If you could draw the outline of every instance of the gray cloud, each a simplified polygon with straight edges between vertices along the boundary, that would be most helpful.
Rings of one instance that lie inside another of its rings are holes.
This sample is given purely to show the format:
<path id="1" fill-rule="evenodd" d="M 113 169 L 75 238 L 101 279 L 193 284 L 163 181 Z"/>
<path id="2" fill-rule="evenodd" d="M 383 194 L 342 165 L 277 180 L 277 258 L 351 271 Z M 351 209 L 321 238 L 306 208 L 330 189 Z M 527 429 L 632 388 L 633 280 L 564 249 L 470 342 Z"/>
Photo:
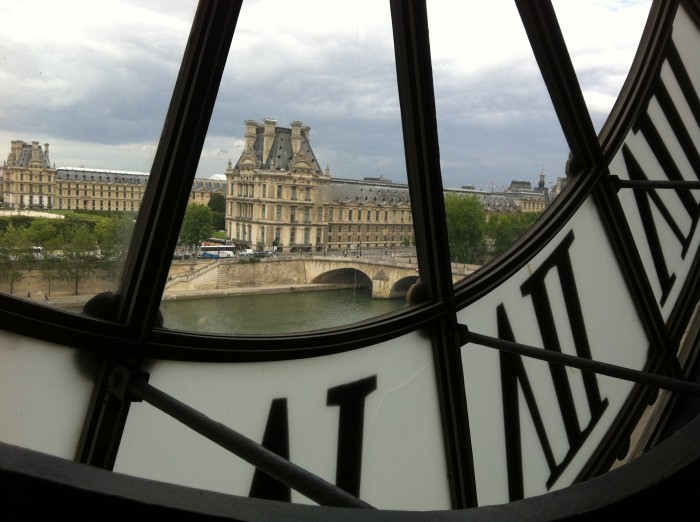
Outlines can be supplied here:
<path id="1" fill-rule="evenodd" d="M 166 1 L 42 2 L 30 0 L 7 0 L 0 5 L 0 53 L 3 96 L 0 100 L 0 137 L 8 150 L 11 139 L 37 140 L 51 143 L 51 159 L 59 164 L 121 170 L 149 171 L 195 10 L 191 2 Z M 228 159 L 235 161 L 242 150 L 243 120 L 273 117 L 284 127 L 296 119 L 311 127 L 311 141 L 319 161 L 338 177 L 382 176 L 405 182 L 405 165 L 388 6 L 377 1 L 342 3 L 324 1 L 303 2 L 245 1 L 200 163 L 199 177 L 224 172 Z M 470 3 L 459 4 L 443 18 L 438 11 L 430 11 L 431 33 L 442 174 L 446 186 L 507 184 L 512 179 L 535 179 L 542 169 L 550 179 L 562 175 L 568 149 L 511 3 L 507 13 L 493 1 L 483 8 L 494 12 L 476 12 Z M 634 4 L 611 7 L 610 2 L 598 1 L 583 5 L 606 27 L 617 27 L 606 51 L 601 51 L 602 36 L 593 43 L 576 34 L 568 41 L 596 127 L 600 128 L 625 76 L 641 29 L 638 17 L 649 1 L 643 0 L 641 9 Z M 623 41 L 619 22 L 626 9 L 635 12 L 636 33 Z M 571 2 L 555 2 L 564 30 L 572 28 Z M 486 15 L 496 17 L 500 26 L 491 25 Z"/>

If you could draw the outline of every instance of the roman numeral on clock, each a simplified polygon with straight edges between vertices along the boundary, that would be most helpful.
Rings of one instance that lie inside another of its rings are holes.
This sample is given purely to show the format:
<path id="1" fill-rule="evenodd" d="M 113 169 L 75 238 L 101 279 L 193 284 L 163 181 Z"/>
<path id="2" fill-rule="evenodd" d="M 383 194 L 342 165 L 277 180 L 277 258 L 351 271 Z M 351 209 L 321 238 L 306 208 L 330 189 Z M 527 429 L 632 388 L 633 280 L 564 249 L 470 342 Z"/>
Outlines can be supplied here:
<path id="1" fill-rule="evenodd" d="M 361 477 L 362 449 L 364 422 L 365 400 L 377 387 L 377 376 L 369 377 L 330 388 L 327 394 L 327 406 L 339 406 L 339 422 L 337 452 L 336 485 L 347 492 L 359 497 Z M 262 445 L 289 460 L 289 431 L 287 398 L 277 398 L 272 401 L 263 438 Z M 256 468 L 249 494 L 252 497 L 291 502 L 291 488 Z"/>
<path id="2" fill-rule="evenodd" d="M 550 472 L 547 489 L 553 484 L 580 448 L 607 407 L 609 402 L 601 396 L 596 376 L 588 371 L 580 374 L 590 415 L 587 421 L 580 419 L 575 406 L 570 373 L 565 367 L 549 362 L 549 377 L 552 383 L 560 420 L 567 438 L 569 448 L 563 460 L 556 461 L 544 420 L 531 383 L 533 378 L 542 379 L 542 374 L 538 372 L 536 377 L 529 375 L 520 356 L 500 351 L 501 384 L 503 403 L 510 501 L 524 498 L 524 469 L 522 449 L 521 412 L 519 394 L 522 393 L 525 405 L 532 421 L 543 454 Z M 569 329 L 577 357 L 592 359 L 569 251 L 575 237 L 572 230 L 556 249 L 521 286 L 522 296 L 530 296 L 544 349 L 562 353 L 561 331 Z M 565 310 L 555 314 L 551 304 L 550 291 L 545 283 L 545 277 L 555 273 L 565 305 Z M 516 341 L 505 307 L 502 303 L 496 309 L 499 338 L 510 341 Z"/>

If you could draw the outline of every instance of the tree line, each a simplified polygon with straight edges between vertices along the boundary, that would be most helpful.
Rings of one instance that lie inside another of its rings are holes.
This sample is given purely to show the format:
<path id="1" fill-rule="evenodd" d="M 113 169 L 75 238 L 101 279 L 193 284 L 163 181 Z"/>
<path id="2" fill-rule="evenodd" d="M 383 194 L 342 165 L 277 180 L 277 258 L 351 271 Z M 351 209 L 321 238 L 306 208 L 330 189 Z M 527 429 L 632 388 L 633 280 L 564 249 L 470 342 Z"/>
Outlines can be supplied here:
<path id="1" fill-rule="evenodd" d="M 81 281 L 91 277 L 100 269 L 112 280 L 117 280 L 125 263 L 136 219 L 136 213 L 75 210 L 64 212 L 62 218 L 43 218 L 18 215 L 0 217 L 0 284 L 8 285 L 11 294 L 16 283 L 22 280 L 26 270 L 40 270 L 50 289 L 51 281 L 70 281 L 77 296 Z M 447 193 L 445 197 L 445 209 L 450 255 L 453 262 L 472 264 L 482 264 L 505 250 L 534 223 L 541 213 L 515 213 L 487 214 L 478 198 Z M 179 236 L 179 244 L 196 247 L 223 227 L 225 199 L 217 193 L 207 205 L 188 205 Z"/>
<path id="2" fill-rule="evenodd" d="M 104 270 L 112 280 L 118 277 L 127 255 L 136 217 L 134 213 L 101 212 L 77 210 L 65 213 L 62 217 L 51 218 L 31 217 L 20 215 L 0 217 L 0 283 L 9 285 L 10 293 L 14 291 L 14 285 L 23 279 L 26 270 L 39 270 L 50 287 L 52 281 L 67 281 L 72 282 L 75 294 L 79 293 L 80 282 L 94 275 L 97 270 Z"/>
<path id="3" fill-rule="evenodd" d="M 454 262 L 480 265 L 505 251 L 509 247 L 539 218 L 542 212 L 533 212 L 487 213 L 481 201 L 475 196 L 465 196 L 452 193 L 445 193 L 445 204 L 446 221 L 451 259 Z M 219 194 L 215 194 L 208 205 L 190 205 L 186 211 L 179 237 L 180 244 L 187 245 L 196 248 L 204 240 L 211 237 L 215 230 L 223 229 L 225 198 Z M 408 246 L 407 237 L 404 244 Z"/>
<path id="4" fill-rule="evenodd" d="M 487 213 L 477 196 L 464 196 L 451 193 L 445 193 L 445 213 L 450 254 L 452 262 L 480 265 L 505 251 L 509 247 L 527 230 L 532 226 L 542 213 L 538 212 L 526 213 L 519 212 L 511 213 Z"/>
<path id="5" fill-rule="evenodd" d="M 16 284 L 23 279 L 27 270 L 39 270 L 51 289 L 51 281 L 68 281 L 73 285 L 74 293 L 78 295 L 80 283 L 90 278 L 99 270 L 106 274 L 109 280 L 117 280 L 125 263 L 135 224 L 137 213 L 83 210 L 63 211 L 54 218 L 35 217 L 18 215 L 0 217 L 0 284 L 7 285 L 12 295 Z M 223 229 L 225 198 L 216 193 L 209 205 L 188 205 L 180 236 L 180 244 L 197 245 L 214 234 L 215 230 Z"/>

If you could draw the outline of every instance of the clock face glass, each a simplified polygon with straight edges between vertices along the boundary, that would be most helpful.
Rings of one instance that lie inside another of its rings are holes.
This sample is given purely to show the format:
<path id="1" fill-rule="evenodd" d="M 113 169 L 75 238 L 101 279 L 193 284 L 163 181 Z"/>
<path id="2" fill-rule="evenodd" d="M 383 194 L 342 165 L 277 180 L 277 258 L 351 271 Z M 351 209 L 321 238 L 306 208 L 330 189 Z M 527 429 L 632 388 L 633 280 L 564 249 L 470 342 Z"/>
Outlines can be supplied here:
<path id="1" fill-rule="evenodd" d="M 651 0 L 638 0 L 631 2 L 569 2 L 565 0 L 556 0 L 552 3 L 577 75 L 595 131 L 600 132 L 627 77 L 640 42 L 643 30 L 649 16 Z M 591 33 L 595 33 L 595 38 L 591 38 Z"/>
<path id="2" fill-rule="evenodd" d="M 333 328 L 401 311 L 419 274 L 411 201 L 406 174 L 390 12 L 384 3 L 361 2 L 346 6 L 310 4 L 302 10 L 278 1 L 244 4 L 194 182 L 163 295 L 162 309 L 168 329 L 224 333 L 281 333 Z M 185 2 L 166 12 L 128 4 L 114 5 L 109 16 L 87 9 L 65 21 L 72 37 L 56 28 L 71 9 L 43 9 L 31 14 L 36 24 L 47 27 L 27 47 L 22 33 L 12 30 L 11 16 L 23 17 L 23 6 L 8 11 L 8 41 L 22 49 L 13 55 L 43 64 L 42 43 L 59 47 L 61 59 L 44 64 L 31 83 L 18 58 L 8 69 L 33 96 L 43 96 L 41 77 L 61 79 L 47 98 L 54 130 L 38 129 L 24 100 L 32 98 L 13 94 L 4 99 L 8 111 L 23 111 L 23 128 L 5 130 L 7 144 L 35 128 L 41 143 L 26 143 L 14 152 L 22 169 L 11 171 L 10 208 L 23 211 L 23 218 L 2 217 L 3 292 L 77 313 L 95 293 L 118 290 L 135 221 L 144 195 L 155 148 L 195 6 Z M 567 146 L 514 4 L 494 2 L 481 6 L 476 17 L 468 5 L 428 2 L 428 9 L 442 179 L 454 282 L 466 278 L 504 253 L 535 222 L 566 184 Z M 599 69 L 593 70 L 572 28 L 572 57 L 590 100 L 612 100 L 628 67 L 640 28 L 626 29 L 644 8 L 636 5 L 625 8 L 625 31 L 612 31 L 615 69 L 601 81 Z M 566 4 L 555 5 L 565 27 L 582 14 Z M 147 66 L 153 80 L 134 92 L 134 81 Z M 596 5 L 597 18 L 615 24 L 611 11 Z M 137 61 L 123 58 L 134 44 L 145 50 Z M 597 122 L 610 107 L 591 102 Z M 43 166 L 30 172 L 26 165 L 34 153 Z M 119 31 L 135 16 L 141 25 Z"/>
<path id="3" fill-rule="evenodd" d="M 568 148 L 514 2 L 484 2 L 475 13 L 471 4 L 428 2 L 428 16 L 439 140 L 442 182 L 445 189 L 445 206 L 453 279 L 458 280 L 471 274 L 504 252 L 535 222 L 566 183 L 565 170 Z"/>
<path id="4" fill-rule="evenodd" d="M 319 25 L 284 3 L 244 4 L 198 172 L 217 172 L 217 181 L 192 192 L 203 206 L 215 182 L 222 194 L 218 229 L 225 230 L 224 237 L 197 250 L 191 237 L 196 207 L 183 225 L 162 304 L 166 327 L 175 329 L 227 333 L 280 333 L 338 327 L 404 309 L 406 293 L 419 274 L 403 153 L 390 17 L 387 6 L 374 2 L 313 8 L 327 22 Z M 442 178 L 453 281 L 458 282 L 504 254 L 530 228 L 565 187 L 568 147 L 514 4 L 489 3 L 479 9 L 479 16 L 469 16 L 471 7 L 430 2 L 428 8 Z M 615 71 L 605 76 L 601 90 L 610 108 L 631 63 L 641 29 L 630 22 L 610 46 L 626 47 L 617 57 Z M 281 13 L 276 22 L 256 23 L 269 12 Z M 613 10 L 599 9 L 598 14 L 614 25 Z M 293 294 L 288 290 L 333 289 Z M 271 64 L 262 68 L 248 66 L 259 61 Z M 295 119 L 291 106 L 307 117 Z M 298 150 L 292 142 L 292 134 L 298 133 Z M 294 160 L 295 150 L 309 155 Z M 580 62 L 587 51 L 576 48 Z M 207 298 L 185 302 L 191 296 Z"/>
<path id="5" fill-rule="evenodd" d="M 700 42 L 695 26 L 684 10 L 680 10 L 672 32 L 671 43 L 657 75 L 658 81 L 636 125 L 626 134 L 622 145 L 610 164 L 610 172 L 627 182 L 669 182 L 697 181 L 697 141 L 700 134 L 697 122 L 690 115 L 698 110 L 697 89 L 700 84 L 700 75 L 693 65 L 694 50 Z M 700 239 L 697 233 L 697 224 L 699 219 L 697 190 L 681 189 L 650 192 L 621 190 L 620 199 L 646 271 L 649 275 L 656 302 L 665 320 L 669 319 L 684 291 L 683 284 L 691 274 Z"/>
<path id="6" fill-rule="evenodd" d="M 465 387 L 468 399 L 472 444 L 481 449 L 474 454 L 480 505 L 507 502 L 515 491 L 527 497 L 569 485 L 589 460 L 619 414 L 633 386 L 630 382 L 598 376 L 498 351 L 473 343 L 462 347 Z M 475 332 L 561 353 L 566 353 L 638 370 L 643 369 L 649 355 L 649 341 L 621 276 L 620 268 L 613 254 L 607 249 L 604 231 L 592 202 L 587 202 L 552 241 L 541 252 L 497 290 L 459 312 L 459 321 Z M 497 477 L 517 476 L 522 477 L 509 487 Z M 489 396 L 494 402 L 475 400 L 480 396 Z M 585 254 L 592 251 L 600 253 L 594 259 Z M 493 415 L 494 406 L 502 415 Z"/>
<path id="7" fill-rule="evenodd" d="M 648 450 L 666 429 L 665 394 L 644 380 L 651 375 L 684 375 L 686 329 L 697 305 L 700 204 L 700 88 L 698 8 L 661 2 L 456 2 L 328 2 L 244 1 L 233 30 L 221 21 L 236 18 L 236 4 L 203 2 L 196 17 L 194 1 L 142 6 L 134 1 L 103 5 L 14 3 L 0 18 L 6 51 L 0 113 L 13 123 L 0 131 L 10 151 L 3 168 L 4 207 L 0 211 L 0 308 L 18 321 L 0 334 L 1 399 L 21 393 L 22 401 L 1 412 L 0 438 L 68 458 L 135 476 L 236 495 L 310 504 L 317 501 L 282 484 L 145 400 L 130 402 L 145 382 L 215 421 L 378 508 L 424 511 L 501 504 L 558 490 L 599 475 Z M 105 291 L 121 291 L 120 324 L 79 315 L 87 299 Z M 60 442 L 35 425 L 52 422 L 63 400 Z M 42 387 L 17 375 L 49 373 Z M 54 401 L 46 385 L 65 391 Z"/>
<path id="8" fill-rule="evenodd" d="M 269 447 L 331 483 L 337 483 L 355 494 L 360 492 L 367 502 L 385 509 L 449 509 L 450 502 L 432 354 L 418 332 L 358 350 L 309 359 L 243 364 L 219 364 L 158 361 L 148 362 L 149 381 L 167 393 L 189 397 L 188 402 L 208 416 Z M 260 479 L 252 466 L 145 404 L 133 407 L 115 468 L 118 472 L 245 496 L 259 495 L 256 484 Z M 312 503 L 300 493 L 291 492 L 291 502 Z M 338 456 L 349 454 L 356 458 L 338 461 Z M 148 458 L 143 457 L 143 446 L 151 447 Z M 211 401 L 212 393 L 224 400 Z"/>
<path id="9" fill-rule="evenodd" d="M 198 176 L 217 178 L 203 182 L 185 216 L 161 307 L 167 328 L 203 332 L 258 334 L 298 332 L 343 326 L 404 309 L 407 291 L 419 278 L 409 190 L 407 182 L 389 5 L 382 2 L 323 3 L 268 1 L 243 4 L 198 169 Z M 209 211 L 206 199 L 215 182 L 222 206 L 216 215 L 220 240 L 199 232 L 197 214 Z"/>
<path id="10" fill-rule="evenodd" d="M 443 185 L 446 190 L 446 213 L 454 280 L 466 277 L 507 250 L 536 220 L 565 187 L 567 181 L 566 162 L 569 150 L 514 2 L 496 1 L 480 5 L 477 17 L 469 4 L 428 2 L 428 10 Z M 650 1 L 621 5 L 597 2 L 555 2 L 555 8 L 594 123 L 599 131 L 607 117 L 628 73 L 648 15 Z M 615 28 L 596 32 L 596 38 L 590 39 L 591 25 Z M 474 204 L 471 212 L 465 197 Z"/>
<path id="11" fill-rule="evenodd" d="M 95 294 L 118 288 L 134 227 L 147 186 L 149 174 L 196 7 L 195 3 L 181 3 L 162 12 L 154 6 L 131 2 L 96 4 L 75 1 L 44 5 L 14 1 L 3 4 L 0 26 L 4 34 L 3 93 L 0 103 L 3 125 L 0 134 L 4 159 L 4 191 L 0 217 L 0 292 L 35 303 L 76 312 Z"/>

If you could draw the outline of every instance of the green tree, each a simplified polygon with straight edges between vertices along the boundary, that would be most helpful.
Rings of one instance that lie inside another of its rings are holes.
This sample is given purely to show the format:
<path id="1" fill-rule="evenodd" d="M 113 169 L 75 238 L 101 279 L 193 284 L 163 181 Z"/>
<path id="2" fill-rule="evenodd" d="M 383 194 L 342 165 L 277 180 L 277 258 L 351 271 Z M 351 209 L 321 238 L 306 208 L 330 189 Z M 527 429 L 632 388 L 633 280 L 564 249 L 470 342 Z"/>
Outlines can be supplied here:
<path id="1" fill-rule="evenodd" d="M 95 237 L 86 224 L 81 224 L 77 226 L 69 228 L 64 239 L 61 261 L 57 268 L 59 277 L 63 280 L 73 282 L 75 286 L 75 295 L 79 294 L 79 284 L 83 279 L 88 278 L 96 272 L 98 261 L 95 251 L 97 247 Z"/>
<path id="2" fill-rule="evenodd" d="M 113 278 L 118 277 L 125 263 L 134 229 L 135 223 L 131 217 L 124 215 L 116 215 L 116 216 L 99 221 L 95 228 L 95 236 L 100 249 L 102 259 L 106 264 Z"/>
<path id="3" fill-rule="evenodd" d="M 26 226 L 16 226 L 10 222 L 5 230 L 0 236 L 0 281 L 10 285 L 10 292 L 12 295 L 14 288 L 14 284 L 23 278 L 23 274 L 19 269 L 19 265 L 27 262 L 32 255 L 32 248 Z"/>
<path id="4" fill-rule="evenodd" d="M 213 211 L 213 225 L 216 230 L 225 230 L 225 218 L 226 204 L 225 195 L 218 193 L 213 193 L 207 205 Z"/>
<path id="5" fill-rule="evenodd" d="M 9 288 L 10 294 L 13 294 L 14 288 L 14 284 L 22 280 L 24 276 L 23 272 L 16 269 L 14 264 L 3 259 L 0 263 L 0 282 L 7 284 L 9 284 Z"/>
<path id="6" fill-rule="evenodd" d="M 487 235 L 492 241 L 492 254 L 497 255 L 502 253 L 514 243 L 524 232 L 528 230 L 541 214 L 541 212 L 533 212 L 529 213 L 494 214 L 491 218 L 487 226 Z"/>
<path id="7" fill-rule="evenodd" d="M 19 214 L 21 215 L 12 215 L 8 217 L 8 222 L 16 228 L 27 228 L 35 218 L 28 216 Z"/>
<path id="8" fill-rule="evenodd" d="M 54 279 L 58 279 L 61 260 L 60 256 L 63 245 L 63 228 L 61 219 L 53 219 L 37 218 L 32 223 L 29 231 L 33 244 L 42 248 L 41 253 L 41 261 L 39 267 L 41 271 L 42 278 L 47 281 L 48 287 L 47 295 L 51 295 L 51 284 Z"/>
<path id="9" fill-rule="evenodd" d="M 485 242 L 485 212 L 481 203 L 476 196 L 462 196 L 452 193 L 445 193 L 445 208 L 449 248 L 452 261 L 473 264 L 480 264 L 484 261 L 486 249 Z"/>
<path id="10" fill-rule="evenodd" d="M 61 224 L 65 236 L 70 235 L 70 231 L 82 226 L 86 227 L 90 233 L 94 232 L 98 222 L 105 218 L 103 216 L 78 213 L 75 211 L 71 214 L 66 214 Z"/>
<path id="11" fill-rule="evenodd" d="M 35 218 L 29 227 L 29 233 L 32 243 L 36 246 L 44 247 L 46 243 L 51 242 L 51 240 L 62 234 L 58 223 L 60 219 Z"/>
<path id="12" fill-rule="evenodd" d="M 219 193 L 215 193 L 211 195 L 211 196 L 209 201 L 207 205 L 214 211 L 225 213 L 226 208 L 226 203 L 224 194 Z"/>
<path id="13" fill-rule="evenodd" d="M 58 249 L 53 248 L 47 249 L 45 246 L 42 253 L 43 257 L 40 267 L 42 277 L 48 284 L 47 295 L 51 296 L 51 284 L 53 280 L 61 278 L 61 269 L 63 260 L 61 258 L 58 254 Z"/>
<path id="14" fill-rule="evenodd" d="M 179 243 L 191 246 L 195 249 L 206 239 L 210 237 L 214 231 L 213 222 L 213 213 L 210 207 L 205 205 L 191 204 L 187 208 L 185 214 L 179 236 Z"/>

